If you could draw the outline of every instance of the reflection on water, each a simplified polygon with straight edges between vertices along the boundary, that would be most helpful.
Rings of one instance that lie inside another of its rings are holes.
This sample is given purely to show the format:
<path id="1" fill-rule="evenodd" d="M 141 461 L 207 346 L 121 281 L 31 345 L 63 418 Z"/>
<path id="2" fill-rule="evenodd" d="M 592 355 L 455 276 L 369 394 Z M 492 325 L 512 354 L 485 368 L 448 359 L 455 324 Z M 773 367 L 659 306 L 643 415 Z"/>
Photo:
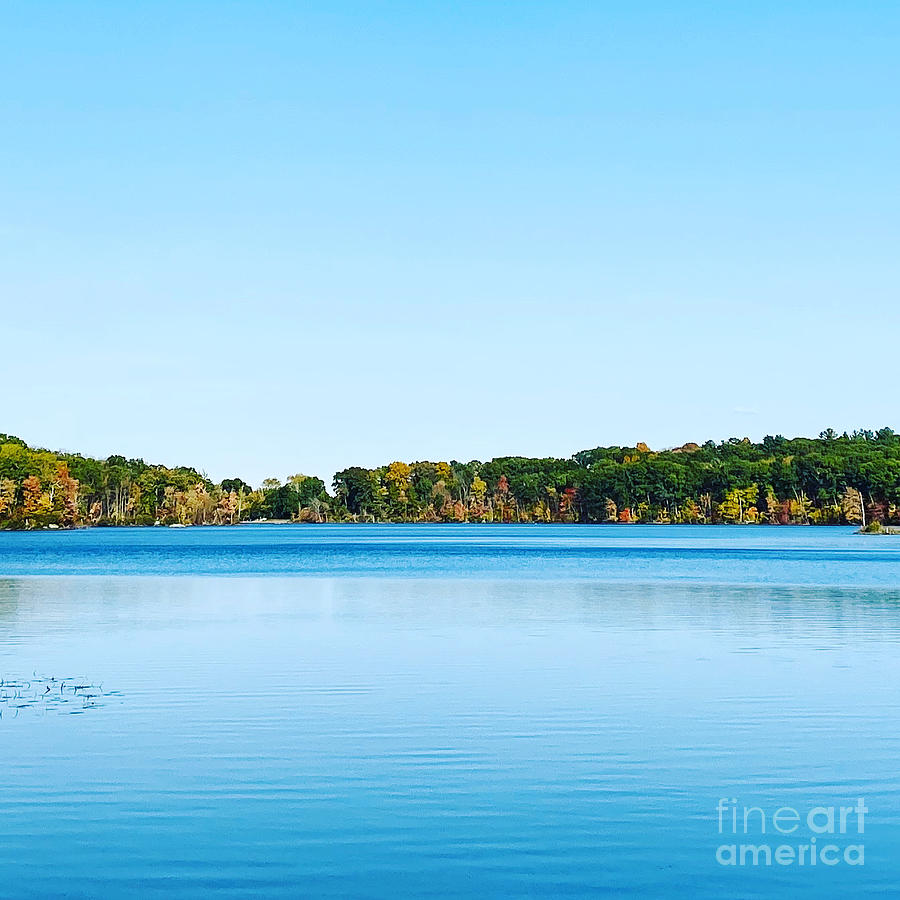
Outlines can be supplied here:
<path id="1" fill-rule="evenodd" d="M 167 891 L 196 896 L 596 895 L 669 896 L 688 887 L 692 896 L 822 897 L 896 893 L 900 887 L 900 786 L 895 773 L 900 750 L 900 587 L 835 584 L 812 587 L 733 583 L 612 582 L 583 569 L 579 578 L 243 577 L 148 577 L 8 578 L 0 582 L 0 673 L 82 673 L 119 691 L 115 701 L 81 716 L 29 716 L 0 723 L 4 760 L 0 812 L 0 883 L 9 895 L 136 895 Z M 765 810 L 866 801 L 865 866 L 724 868 L 716 863 L 718 801 L 725 796 Z"/>
<path id="2" fill-rule="evenodd" d="M 747 584 L 896 587 L 900 553 L 900 539 L 861 537 L 851 528 L 813 528 L 713 526 L 472 526 L 394 526 L 291 526 L 263 525 L 172 530 L 165 528 L 90 529 L 66 532 L 7 533 L 0 536 L 0 573 L 19 576 L 64 575 L 324 575 L 335 576 L 527 579 L 555 581 L 588 579 L 621 583 L 674 582 Z"/>

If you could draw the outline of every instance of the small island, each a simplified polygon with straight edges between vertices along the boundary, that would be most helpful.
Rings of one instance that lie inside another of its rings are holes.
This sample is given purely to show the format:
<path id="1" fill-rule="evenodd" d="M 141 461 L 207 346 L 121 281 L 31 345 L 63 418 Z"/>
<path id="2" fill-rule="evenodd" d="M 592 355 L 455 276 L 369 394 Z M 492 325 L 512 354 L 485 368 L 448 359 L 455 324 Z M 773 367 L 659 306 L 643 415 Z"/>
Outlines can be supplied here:
<path id="1" fill-rule="evenodd" d="M 884 524 L 877 520 L 860 528 L 857 533 L 865 535 L 900 535 L 900 526 Z"/>

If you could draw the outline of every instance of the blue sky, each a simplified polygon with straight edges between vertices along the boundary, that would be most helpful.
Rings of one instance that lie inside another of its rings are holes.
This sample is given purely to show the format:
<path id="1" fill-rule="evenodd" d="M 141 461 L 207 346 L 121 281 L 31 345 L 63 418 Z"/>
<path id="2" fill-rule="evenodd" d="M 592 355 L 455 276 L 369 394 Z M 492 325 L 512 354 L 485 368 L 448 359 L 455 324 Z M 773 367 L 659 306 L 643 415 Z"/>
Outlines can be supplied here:
<path id="1" fill-rule="evenodd" d="M 300 471 L 325 477 L 345 465 L 518 454 L 563 456 L 593 445 L 645 441 L 653 447 L 737 436 L 900 425 L 897 396 L 900 107 L 896 43 L 900 6 L 886 3 L 347 3 L 7 2 L 0 14 L 0 323 L 1 429 L 40 445 L 202 467 L 216 479 L 235 474 L 255 482 Z"/>

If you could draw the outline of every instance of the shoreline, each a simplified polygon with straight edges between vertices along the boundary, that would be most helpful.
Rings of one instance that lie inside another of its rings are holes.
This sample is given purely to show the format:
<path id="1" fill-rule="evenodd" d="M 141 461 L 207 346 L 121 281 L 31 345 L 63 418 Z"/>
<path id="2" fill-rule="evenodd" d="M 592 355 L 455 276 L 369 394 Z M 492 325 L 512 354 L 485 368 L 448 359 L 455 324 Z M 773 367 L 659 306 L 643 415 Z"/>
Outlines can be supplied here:
<path id="1" fill-rule="evenodd" d="M 0 533 L 65 532 L 92 530 L 141 529 L 153 530 L 161 529 L 213 529 L 255 526 L 282 526 L 315 527 L 323 526 L 370 527 L 386 526 L 445 527 L 455 527 L 459 526 L 539 528 L 545 526 L 578 528 L 582 527 L 629 528 L 635 527 L 714 528 L 722 527 L 753 530 L 758 529 L 783 530 L 803 528 L 811 528 L 818 530 L 852 528 L 853 524 L 831 523 L 795 523 L 775 524 L 771 523 L 699 522 L 535 522 L 459 521 L 428 522 L 416 521 L 347 521 L 315 522 L 284 519 L 268 519 L 264 520 L 247 520 L 233 523 L 149 524 L 83 524 L 68 526 L 46 526 L 27 528 L 0 528 Z M 859 535 L 880 536 L 900 536 L 900 525 L 883 525 L 879 531 L 868 531 L 858 528 L 852 533 Z"/>

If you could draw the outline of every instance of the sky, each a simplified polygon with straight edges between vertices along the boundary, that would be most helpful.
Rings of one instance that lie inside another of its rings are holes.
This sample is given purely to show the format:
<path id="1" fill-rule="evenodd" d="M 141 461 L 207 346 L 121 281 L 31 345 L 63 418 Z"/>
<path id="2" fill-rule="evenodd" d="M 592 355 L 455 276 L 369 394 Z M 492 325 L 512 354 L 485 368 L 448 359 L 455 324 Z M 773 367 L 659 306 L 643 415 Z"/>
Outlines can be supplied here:
<path id="1" fill-rule="evenodd" d="M 251 481 L 303 472 L 324 478 L 349 465 L 377 466 L 398 459 L 483 459 L 504 455 L 562 456 L 597 445 L 647 443 L 654 449 L 695 441 L 900 425 L 897 387 L 900 110 L 897 3 L 777 2 L 344 2 L 32 2 L 11 0 L 0 12 L 0 429 L 40 446 L 104 457 L 114 453 Z"/>

